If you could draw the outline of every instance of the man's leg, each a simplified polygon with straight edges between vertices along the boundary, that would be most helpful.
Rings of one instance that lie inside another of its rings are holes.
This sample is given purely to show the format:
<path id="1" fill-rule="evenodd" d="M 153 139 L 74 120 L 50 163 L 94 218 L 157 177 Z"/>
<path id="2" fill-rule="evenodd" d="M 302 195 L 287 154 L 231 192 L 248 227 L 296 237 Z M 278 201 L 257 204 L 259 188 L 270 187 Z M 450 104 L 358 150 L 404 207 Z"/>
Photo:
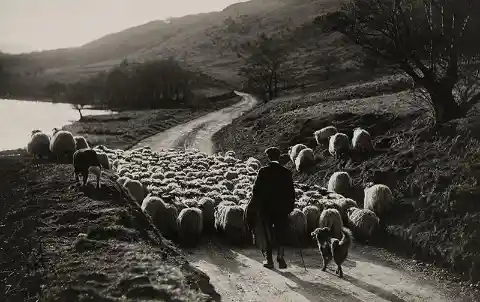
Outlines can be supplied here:
<path id="1" fill-rule="evenodd" d="M 277 249 L 277 260 L 280 269 L 284 269 L 287 268 L 287 265 L 284 258 L 285 236 L 286 232 L 288 231 L 286 225 L 288 217 L 284 219 L 279 219 L 276 221 L 275 228 L 275 233 Z"/>
<path id="2" fill-rule="evenodd" d="M 263 225 L 264 229 L 265 241 L 265 246 L 264 257 L 267 259 L 263 262 L 263 266 L 270 269 L 274 267 L 273 259 L 272 244 L 272 234 L 273 236 L 272 229 L 272 224 L 269 222 L 264 222 Z"/>

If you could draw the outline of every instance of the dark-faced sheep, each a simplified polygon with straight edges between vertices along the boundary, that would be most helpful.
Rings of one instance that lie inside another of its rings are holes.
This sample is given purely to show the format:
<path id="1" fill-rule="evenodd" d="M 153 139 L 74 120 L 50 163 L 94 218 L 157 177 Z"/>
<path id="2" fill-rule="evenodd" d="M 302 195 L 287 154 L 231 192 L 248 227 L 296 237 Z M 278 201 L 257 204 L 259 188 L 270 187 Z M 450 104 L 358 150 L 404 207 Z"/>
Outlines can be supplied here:
<path id="1" fill-rule="evenodd" d="M 339 211 L 342 217 L 342 219 L 345 225 L 348 221 L 348 215 L 347 210 L 350 208 L 358 208 L 358 206 L 356 202 L 352 199 L 348 198 L 342 198 L 338 199 L 335 199 L 331 201 L 338 206 L 337 210 Z"/>
<path id="2" fill-rule="evenodd" d="M 131 179 L 128 179 L 124 182 L 123 187 L 127 189 L 128 193 L 130 194 L 133 199 L 139 203 L 143 202 L 143 200 L 145 197 L 145 193 L 143 184 L 140 181 Z"/>
<path id="3" fill-rule="evenodd" d="M 393 204 L 394 200 L 393 195 L 389 187 L 385 185 L 381 184 L 377 184 L 370 187 L 365 188 L 364 193 L 365 191 L 364 202 L 364 208 L 372 211 L 381 218 L 390 210 Z"/>
<path id="4" fill-rule="evenodd" d="M 201 210 L 195 207 L 181 209 L 177 219 L 178 233 L 180 243 L 184 246 L 188 247 L 192 247 L 198 244 L 200 240 L 203 229 L 203 218 Z"/>
<path id="5" fill-rule="evenodd" d="M 214 229 L 215 221 L 215 202 L 212 198 L 204 197 L 198 202 L 198 208 L 202 211 L 203 219 L 203 228 L 205 232 L 210 232 Z"/>
<path id="6" fill-rule="evenodd" d="M 44 157 L 48 158 L 50 155 L 50 138 L 47 134 L 43 133 L 39 130 L 33 130 L 31 135 L 31 139 L 27 145 L 27 152 L 32 155 L 36 158 L 40 158 Z"/>
<path id="7" fill-rule="evenodd" d="M 331 237 L 335 238 L 340 239 L 342 238 L 342 234 L 343 222 L 340 212 L 336 209 L 324 209 L 321 214 L 319 221 L 319 226 L 320 228 L 324 228 L 326 227 L 330 229 L 331 233 Z"/>
<path id="8" fill-rule="evenodd" d="M 102 169 L 101 171 L 101 166 L 95 151 L 90 149 L 80 149 L 73 154 L 73 159 L 74 173 L 77 183 L 79 183 L 79 174 L 82 174 L 83 178 L 83 186 L 85 186 L 88 179 L 89 171 L 92 171 L 97 177 L 97 188 L 101 187 L 100 186 L 100 180 Z M 89 169 L 92 167 L 96 167 L 96 169 Z"/>

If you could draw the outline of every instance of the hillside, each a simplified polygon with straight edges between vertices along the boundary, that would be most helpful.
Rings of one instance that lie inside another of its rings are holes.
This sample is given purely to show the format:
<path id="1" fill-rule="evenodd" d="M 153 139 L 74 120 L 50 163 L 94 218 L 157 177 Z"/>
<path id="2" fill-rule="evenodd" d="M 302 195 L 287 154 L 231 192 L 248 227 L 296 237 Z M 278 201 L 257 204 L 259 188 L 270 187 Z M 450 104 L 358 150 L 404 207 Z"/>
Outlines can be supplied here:
<path id="1" fill-rule="evenodd" d="M 350 44 L 345 47 L 338 35 L 323 35 L 317 32 L 312 24 L 315 17 L 327 11 L 336 9 L 341 1 L 333 0 L 253 0 L 232 5 L 220 12 L 214 12 L 155 21 L 106 36 L 77 48 L 63 49 L 18 55 L 9 58 L 8 67 L 20 73 L 34 73 L 37 78 L 52 80 L 70 80 L 89 75 L 105 70 L 125 59 L 139 62 L 171 56 L 177 57 L 192 68 L 200 70 L 219 80 L 238 85 L 240 79 L 235 72 L 241 64 L 236 54 L 231 51 L 229 46 L 253 39 L 260 33 L 274 33 L 287 27 L 295 31 L 296 43 L 299 47 L 293 55 L 291 64 L 308 73 L 314 83 L 318 78 L 318 65 L 322 66 L 321 57 L 333 55 L 338 56 L 345 68 L 351 65 L 351 60 L 356 55 Z"/>

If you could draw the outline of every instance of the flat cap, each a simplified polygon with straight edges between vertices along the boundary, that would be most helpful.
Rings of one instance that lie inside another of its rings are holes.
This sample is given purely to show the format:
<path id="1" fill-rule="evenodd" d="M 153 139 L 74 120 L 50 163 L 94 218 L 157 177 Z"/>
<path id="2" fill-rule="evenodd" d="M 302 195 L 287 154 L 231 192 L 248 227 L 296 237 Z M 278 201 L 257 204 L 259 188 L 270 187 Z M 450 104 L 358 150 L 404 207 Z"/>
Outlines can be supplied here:
<path id="1" fill-rule="evenodd" d="M 278 160 L 280 158 L 281 154 L 280 150 L 276 147 L 270 147 L 265 150 L 265 153 L 270 160 Z"/>

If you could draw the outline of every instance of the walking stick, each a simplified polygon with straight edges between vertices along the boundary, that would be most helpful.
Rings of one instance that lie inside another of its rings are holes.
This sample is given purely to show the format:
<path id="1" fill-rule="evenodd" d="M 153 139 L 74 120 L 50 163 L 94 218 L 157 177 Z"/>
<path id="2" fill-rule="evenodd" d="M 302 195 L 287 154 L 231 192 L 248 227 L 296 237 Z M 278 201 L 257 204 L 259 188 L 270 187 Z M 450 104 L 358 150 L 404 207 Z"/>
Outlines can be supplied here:
<path id="1" fill-rule="evenodd" d="M 304 260 L 302 248 L 300 242 L 300 241 L 297 236 L 297 242 L 299 247 L 299 251 L 303 266 L 304 266 L 305 271 L 307 271 L 307 270 Z"/>

